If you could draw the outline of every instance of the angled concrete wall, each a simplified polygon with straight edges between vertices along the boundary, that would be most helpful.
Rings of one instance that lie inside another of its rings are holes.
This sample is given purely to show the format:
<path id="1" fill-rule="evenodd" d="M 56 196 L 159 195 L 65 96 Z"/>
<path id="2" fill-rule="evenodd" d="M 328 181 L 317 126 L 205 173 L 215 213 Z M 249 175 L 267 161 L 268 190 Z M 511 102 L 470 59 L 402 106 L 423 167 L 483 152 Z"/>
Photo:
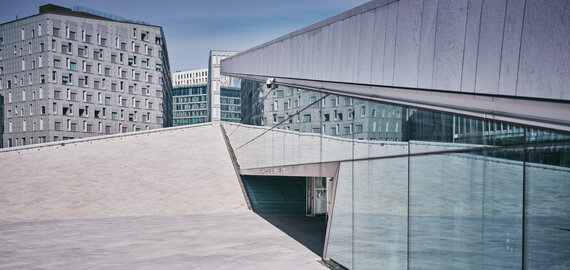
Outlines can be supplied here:
<path id="1" fill-rule="evenodd" d="M 563 0 L 541 1 L 536 0 L 498 1 L 469 0 L 377 0 L 365 4 L 253 48 L 222 61 L 222 73 L 238 75 L 253 75 L 378 85 L 443 90 L 447 91 L 563 100 L 570 101 L 570 92 L 567 87 L 570 83 L 570 21 L 568 17 L 570 2 Z"/>

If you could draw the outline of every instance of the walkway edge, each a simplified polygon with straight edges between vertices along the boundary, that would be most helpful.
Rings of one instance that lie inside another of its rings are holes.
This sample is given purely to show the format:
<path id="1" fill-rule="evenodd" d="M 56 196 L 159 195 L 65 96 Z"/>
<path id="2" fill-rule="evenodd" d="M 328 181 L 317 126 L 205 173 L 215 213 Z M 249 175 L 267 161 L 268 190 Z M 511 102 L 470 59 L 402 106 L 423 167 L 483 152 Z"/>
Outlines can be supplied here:
<path id="1" fill-rule="evenodd" d="M 237 177 L 240 185 L 241 190 L 249 210 L 253 210 L 252 209 L 251 203 L 247 195 L 240 173 L 240 168 L 236 157 L 224 127 L 222 123 L 219 123 L 219 125 L 223 139 L 224 139 L 228 152 L 234 168 Z"/>

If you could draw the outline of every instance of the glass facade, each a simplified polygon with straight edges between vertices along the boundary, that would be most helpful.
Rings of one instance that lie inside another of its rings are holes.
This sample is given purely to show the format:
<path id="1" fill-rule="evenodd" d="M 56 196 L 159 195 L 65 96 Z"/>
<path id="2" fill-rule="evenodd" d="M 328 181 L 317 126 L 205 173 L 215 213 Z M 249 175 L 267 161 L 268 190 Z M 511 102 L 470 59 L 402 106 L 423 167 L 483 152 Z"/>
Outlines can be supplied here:
<path id="1" fill-rule="evenodd" d="M 177 87 L 173 89 L 173 120 L 174 126 L 188 125 L 191 124 L 203 123 L 207 121 L 207 84 L 188 86 Z"/>
<path id="2" fill-rule="evenodd" d="M 236 122 L 238 123 L 241 122 L 241 95 L 239 87 L 231 87 L 221 87 L 220 90 L 221 94 L 220 95 L 220 105 L 221 121 Z"/>
<path id="3" fill-rule="evenodd" d="M 264 83 L 242 80 L 242 123 L 223 123 L 241 170 L 305 164 L 338 164 L 323 259 L 329 262 L 353 269 L 567 269 L 570 264 L 570 134 L 511 123 L 379 102 L 282 86 L 266 88 Z"/>

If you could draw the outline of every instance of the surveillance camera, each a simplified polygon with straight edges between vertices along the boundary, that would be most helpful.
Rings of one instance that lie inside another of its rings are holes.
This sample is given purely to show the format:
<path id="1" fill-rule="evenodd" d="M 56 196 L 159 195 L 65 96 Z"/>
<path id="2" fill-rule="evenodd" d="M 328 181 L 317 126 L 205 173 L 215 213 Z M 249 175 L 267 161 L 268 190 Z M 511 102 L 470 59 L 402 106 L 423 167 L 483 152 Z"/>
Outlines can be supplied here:
<path id="1" fill-rule="evenodd" d="M 271 89 L 275 80 L 274 78 L 268 78 L 266 82 L 266 87 L 270 89 Z"/>

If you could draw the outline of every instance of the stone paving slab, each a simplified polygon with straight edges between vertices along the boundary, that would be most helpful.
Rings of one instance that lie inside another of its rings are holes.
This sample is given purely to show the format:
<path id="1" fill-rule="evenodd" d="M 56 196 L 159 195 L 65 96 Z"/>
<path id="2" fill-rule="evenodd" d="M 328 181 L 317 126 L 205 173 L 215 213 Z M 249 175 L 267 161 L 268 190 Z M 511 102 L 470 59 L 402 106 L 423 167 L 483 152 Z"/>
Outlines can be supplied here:
<path id="1" fill-rule="evenodd" d="M 219 122 L 185 128 L 167 129 L 151 133 L 134 133 L 127 136 L 80 142 L 69 141 L 61 145 L 6 152 L 0 150 L 0 269 L 325 269 L 318 261 L 318 256 L 261 217 L 248 210 L 219 127 Z"/>
<path id="2" fill-rule="evenodd" d="M 240 213 L 224 213 L 169 216 L 118 217 L 95 219 L 80 219 L 0 222 L 0 269 L 326 269 L 318 260 L 318 256 L 251 211 Z"/>
<path id="3" fill-rule="evenodd" d="M 32 149 L 15 152 L 0 152 L 0 221 L 72 218 L 98 218 L 118 216 L 171 215 L 200 213 L 247 211 L 247 207 L 220 131 L 219 123 L 181 129 L 167 130 L 163 132 L 128 136 L 117 138 L 76 143 L 67 143 L 63 146 Z"/>

